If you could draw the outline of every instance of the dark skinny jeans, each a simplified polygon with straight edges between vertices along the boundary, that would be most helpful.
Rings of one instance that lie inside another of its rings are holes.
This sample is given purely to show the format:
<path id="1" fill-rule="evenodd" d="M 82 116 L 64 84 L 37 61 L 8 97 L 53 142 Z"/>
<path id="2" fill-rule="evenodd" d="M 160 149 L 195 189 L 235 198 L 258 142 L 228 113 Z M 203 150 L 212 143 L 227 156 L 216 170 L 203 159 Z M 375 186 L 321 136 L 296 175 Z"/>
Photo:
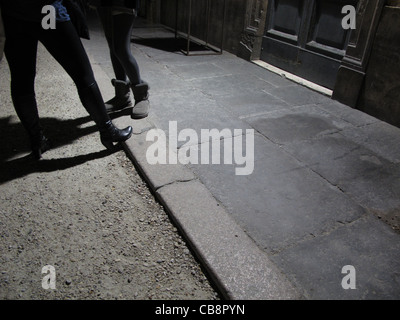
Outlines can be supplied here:
<path id="1" fill-rule="evenodd" d="M 3 13 L 3 19 L 6 37 L 6 42 L 4 51 L 8 62 L 11 74 L 11 94 L 16 111 L 22 123 L 27 130 L 29 134 L 36 134 L 40 126 L 36 102 L 34 85 L 36 73 L 36 63 L 38 42 L 40 41 L 48 51 L 65 70 L 73 80 L 77 88 L 82 102 L 87 101 L 93 105 L 96 105 L 96 112 L 92 111 L 95 109 L 88 110 L 87 106 L 83 103 L 86 109 L 91 112 L 92 119 L 94 112 L 98 121 L 105 121 L 109 119 L 106 113 L 102 97 L 99 90 L 87 90 L 97 85 L 89 59 L 80 39 L 73 25 L 70 21 L 64 22 L 57 22 L 56 29 L 43 29 L 40 22 L 34 22 L 16 19 Z M 86 92 L 91 92 L 89 96 Z"/>
<path id="2" fill-rule="evenodd" d="M 108 43 L 112 65 L 117 80 L 127 81 L 127 77 L 132 85 L 136 85 L 141 83 L 140 71 L 136 60 L 131 51 L 131 36 L 135 15 L 127 13 L 123 13 L 115 15 L 112 14 L 113 7 L 98 7 L 97 10 Z"/>

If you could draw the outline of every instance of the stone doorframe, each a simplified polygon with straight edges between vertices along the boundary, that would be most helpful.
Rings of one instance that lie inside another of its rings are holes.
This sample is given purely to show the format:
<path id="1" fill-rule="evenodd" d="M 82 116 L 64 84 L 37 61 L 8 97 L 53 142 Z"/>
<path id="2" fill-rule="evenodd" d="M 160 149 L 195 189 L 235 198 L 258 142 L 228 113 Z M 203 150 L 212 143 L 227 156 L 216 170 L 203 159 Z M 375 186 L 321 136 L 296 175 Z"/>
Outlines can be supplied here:
<path id="1" fill-rule="evenodd" d="M 356 29 L 352 31 L 347 49 L 338 73 L 333 93 L 332 98 L 351 107 L 355 108 L 360 94 L 367 68 L 375 34 L 377 30 L 383 7 L 384 7 L 386 0 L 359 0 L 357 10 L 357 18 Z"/>
<path id="2" fill-rule="evenodd" d="M 374 38 L 382 11 L 385 4 L 386 0 L 359 0 L 357 8 L 357 22 L 356 29 L 352 31 L 346 53 L 339 70 L 332 96 L 332 98 L 352 107 L 356 107 L 364 79 L 369 59 Z M 268 0 L 247 0 L 246 6 L 245 23 L 244 30 L 242 34 L 238 52 L 238 56 L 249 61 L 260 59 L 262 41 L 265 31 L 268 4 Z"/>
<path id="3" fill-rule="evenodd" d="M 265 30 L 266 18 L 267 16 L 268 0 L 246 0 L 246 10 L 244 22 L 244 30 L 242 34 L 239 48 L 238 52 L 238 56 L 249 61 L 253 60 L 257 60 L 260 58 L 262 41 Z"/>

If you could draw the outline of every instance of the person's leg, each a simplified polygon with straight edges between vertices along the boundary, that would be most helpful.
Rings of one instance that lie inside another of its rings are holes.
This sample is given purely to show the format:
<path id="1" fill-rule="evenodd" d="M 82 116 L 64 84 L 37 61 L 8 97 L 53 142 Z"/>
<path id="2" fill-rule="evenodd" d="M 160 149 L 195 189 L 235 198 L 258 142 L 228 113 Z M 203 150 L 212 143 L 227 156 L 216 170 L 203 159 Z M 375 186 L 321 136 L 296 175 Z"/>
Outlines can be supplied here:
<path id="1" fill-rule="evenodd" d="M 36 73 L 37 39 L 24 30 L 19 29 L 25 25 L 22 21 L 18 21 L 11 18 L 5 17 L 5 23 L 7 35 L 7 40 L 5 46 L 5 53 L 10 70 L 11 78 L 11 96 L 17 113 L 22 123 L 27 130 L 29 132 L 39 125 L 39 119 L 35 96 L 34 84 Z M 15 103 L 19 100 L 24 100 L 23 104 Z"/>
<path id="2" fill-rule="evenodd" d="M 140 72 L 138 64 L 131 51 L 131 35 L 135 16 L 132 14 L 119 14 L 114 16 L 113 23 L 113 48 L 115 56 L 118 58 L 126 73 L 130 81 L 131 87 L 135 101 L 135 105 L 132 110 L 131 117 L 134 119 L 141 119 L 148 116 L 150 104 L 148 99 L 149 97 L 149 85 L 141 79 Z"/>
<path id="3" fill-rule="evenodd" d="M 4 26 L 7 39 L 5 45 L 5 54 L 10 69 L 11 79 L 11 95 L 14 107 L 19 118 L 23 126 L 26 130 L 29 136 L 33 154 L 36 158 L 40 158 L 42 153 L 49 149 L 49 144 L 47 140 L 43 135 L 43 131 L 39 120 L 39 116 L 35 94 L 34 85 L 36 69 L 37 45 L 38 41 L 36 36 L 37 32 L 37 24 L 26 22 L 4 16 Z"/>
<path id="4" fill-rule="evenodd" d="M 89 58 L 77 33 L 73 24 L 69 21 L 65 22 L 58 22 L 55 29 L 42 30 L 39 36 L 39 40 L 45 47 L 48 51 L 64 69 L 72 79 L 77 87 L 78 91 L 91 85 L 96 82 Z"/>
<path id="5" fill-rule="evenodd" d="M 113 24 L 112 7 L 98 7 L 97 10 L 100 22 L 101 22 L 103 29 L 108 45 L 112 64 L 115 75 L 115 79 L 112 79 L 111 82 L 115 89 L 115 96 L 111 99 L 105 102 L 106 110 L 109 112 L 115 111 L 123 109 L 132 105 L 130 94 L 130 84 L 124 69 L 119 60 L 114 53 L 113 46 Z"/>
<path id="6" fill-rule="evenodd" d="M 127 81 L 127 76 L 124 68 L 117 57 L 114 52 L 113 45 L 113 41 L 114 33 L 112 9 L 111 7 L 98 7 L 97 11 L 109 48 L 112 65 L 115 75 L 116 79 L 122 81 Z"/>
<path id="7" fill-rule="evenodd" d="M 113 20 L 112 37 L 112 51 L 114 55 L 119 61 L 132 85 L 136 85 L 141 83 L 140 70 L 137 62 L 132 53 L 131 48 L 131 36 L 132 32 L 133 24 L 135 17 L 133 14 L 124 14 L 112 15 Z"/>
<path id="8" fill-rule="evenodd" d="M 130 127 L 120 130 L 114 127 L 106 111 L 103 99 L 94 76 L 90 62 L 82 43 L 72 23 L 68 22 L 58 22 L 56 29 L 43 30 L 40 35 L 39 39 L 54 58 L 55 58 L 71 77 L 77 87 L 80 99 L 83 105 L 99 129 L 102 143 L 108 148 L 112 148 L 112 142 L 126 141 L 132 134 L 132 128 Z"/>

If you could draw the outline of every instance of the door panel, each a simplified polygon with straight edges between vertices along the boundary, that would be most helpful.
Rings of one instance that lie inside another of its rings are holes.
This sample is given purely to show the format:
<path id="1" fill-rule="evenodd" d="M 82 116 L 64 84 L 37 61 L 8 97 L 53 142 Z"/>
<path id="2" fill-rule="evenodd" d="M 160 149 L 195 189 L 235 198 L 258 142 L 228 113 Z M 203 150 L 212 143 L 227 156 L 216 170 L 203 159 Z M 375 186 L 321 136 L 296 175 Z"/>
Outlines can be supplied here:
<path id="1" fill-rule="evenodd" d="M 273 17 L 271 20 L 272 23 L 271 30 L 277 31 L 286 34 L 294 36 L 298 36 L 300 31 L 301 17 L 302 13 L 301 6 L 298 5 L 298 2 L 302 3 L 304 1 L 290 0 L 277 0 L 274 5 L 273 12 Z"/>
<path id="2" fill-rule="evenodd" d="M 272 2 L 269 9 L 269 15 L 266 34 L 268 36 L 279 39 L 280 38 L 291 43 L 298 44 L 301 29 L 302 15 L 302 3 L 305 1 L 291 0 L 277 0 Z"/>
<path id="3" fill-rule="evenodd" d="M 268 11 L 266 29 L 262 46 L 261 59 L 280 68 L 331 89 L 333 89 L 339 67 L 347 46 L 349 37 L 349 31 L 343 29 L 341 23 L 344 16 L 341 12 L 343 5 L 357 5 L 357 0 L 270 0 Z"/>

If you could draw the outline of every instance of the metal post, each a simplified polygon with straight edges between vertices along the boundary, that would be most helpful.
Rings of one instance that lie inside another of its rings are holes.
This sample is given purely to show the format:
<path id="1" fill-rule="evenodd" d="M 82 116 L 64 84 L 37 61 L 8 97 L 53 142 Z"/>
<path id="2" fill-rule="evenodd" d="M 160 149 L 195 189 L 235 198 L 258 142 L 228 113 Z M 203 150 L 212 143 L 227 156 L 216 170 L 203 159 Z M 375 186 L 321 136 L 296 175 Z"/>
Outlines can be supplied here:
<path id="1" fill-rule="evenodd" d="M 189 0 L 189 12 L 188 25 L 187 42 L 187 54 L 188 56 L 190 51 L 190 47 L 191 29 L 191 23 L 192 5 L 192 0 Z"/>
<path id="2" fill-rule="evenodd" d="M 210 22 L 211 12 L 211 7 L 210 0 L 207 0 L 206 15 L 206 36 L 204 48 L 205 47 L 213 51 L 214 52 L 202 53 L 190 53 L 190 43 L 192 39 L 191 32 L 192 7 L 192 0 L 189 0 L 188 20 L 187 25 L 188 29 L 186 39 L 187 39 L 186 50 L 181 50 L 186 56 L 193 55 L 203 55 L 222 54 L 223 52 L 224 34 L 225 30 L 226 8 L 226 0 L 223 0 L 223 15 L 221 31 L 222 32 L 221 37 L 221 43 L 219 51 L 214 49 L 215 48 L 210 47 L 208 39 L 209 33 Z M 178 11 L 179 13 L 178 6 L 178 0 L 176 0 L 176 17 L 175 36 L 176 39 L 178 36 Z M 198 41 L 202 42 L 201 40 Z"/>

